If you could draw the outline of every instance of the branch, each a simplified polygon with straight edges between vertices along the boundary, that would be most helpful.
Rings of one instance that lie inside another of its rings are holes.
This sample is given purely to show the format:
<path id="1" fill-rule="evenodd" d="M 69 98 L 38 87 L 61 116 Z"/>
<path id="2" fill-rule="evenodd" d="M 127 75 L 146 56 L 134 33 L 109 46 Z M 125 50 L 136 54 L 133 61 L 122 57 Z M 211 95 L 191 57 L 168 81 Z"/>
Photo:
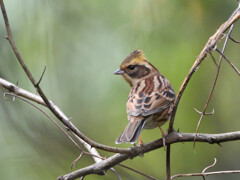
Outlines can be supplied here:
<path id="1" fill-rule="evenodd" d="M 98 174 L 103 171 L 105 171 L 114 166 L 128 159 L 132 159 L 138 156 L 156 149 L 163 147 L 162 139 L 159 139 L 154 141 L 144 144 L 140 147 L 141 146 L 135 146 L 131 148 L 132 153 L 126 154 L 120 154 L 118 153 L 100 162 L 83 168 L 73 172 L 65 175 L 58 178 L 58 180 L 70 180 L 78 178 L 82 176 L 85 176 L 89 174 Z M 197 136 L 195 140 L 197 142 L 203 142 L 211 144 L 217 144 L 229 141 L 240 140 L 240 131 L 236 131 L 238 132 L 225 133 L 217 134 L 197 134 Z M 180 142 L 192 142 L 194 141 L 195 133 L 183 133 L 173 132 L 167 136 L 166 139 L 166 144 L 172 144 Z"/>

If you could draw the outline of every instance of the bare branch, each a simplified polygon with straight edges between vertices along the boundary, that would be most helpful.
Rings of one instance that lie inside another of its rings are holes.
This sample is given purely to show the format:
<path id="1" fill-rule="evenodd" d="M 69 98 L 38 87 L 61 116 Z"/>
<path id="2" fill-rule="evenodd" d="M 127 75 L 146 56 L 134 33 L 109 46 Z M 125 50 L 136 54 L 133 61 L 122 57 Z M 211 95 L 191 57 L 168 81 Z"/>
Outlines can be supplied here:
<path id="1" fill-rule="evenodd" d="M 137 170 L 122 164 L 118 164 L 118 166 L 120 166 L 132 171 L 145 177 L 152 180 L 157 180 L 157 179 L 151 176 L 141 172 Z"/>
<path id="2" fill-rule="evenodd" d="M 131 150 L 129 149 L 125 149 L 107 146 L 96 142 L 86 136 L 64 115 L 63 117 L 63 114 L 59 114 L 59 110 L 49 101 L 45 94 L 42 90 L 39 85 L 36 81 L 26 65 L 23 60 L 19 52 L 13 39 L 12 33 L 10 27 L 6 11 L 3 1 L 3 0 L 1 2 L 1 8 L 4 20 L 9 42 L 16 57 L 23 69 L 41 97 L 45 104 L 54 115 L 66 126 L 75 134 L 80 138 L 91 146 L 94 147 L 107 151 L 111 152 L 120 153 L 127 153 Z"/>
<path id="3" fill-rule="evenodd" d="M 205 115 L 209 114 L 209 113 L 206 113 L 207 108 L 214 91 L 219 75 L 222 62 L 222 56 L 223 58 L 222 54 L 219 58 L 218 66 L 214 81 L 212 85 L 212 87 L 210 91 L 209 95 L 205 104 L 202 112 L 200 112 L 201 115 L 197 125 L 195 133 L 197 134 L 202 120 L 204 115 Z M 226 36 L 225 34 L 225 40 L 221 53 L 223 54 L 224 52 L 229 39 L 229 35 L 230 36 L 234 26 L 234 24 L 232 24 L 227 34 Z M 209 115 L 213 114 L 214 112 L 213 110 L 213 113 L 210 113 L 211 114 Z M 195 141 L 194 144 L 193 146 L 195 146 Z M 216 47 L 215 49 L 217 49 Z"/>
<path id="4" fill-rule="evenodd" d="M 4 93 L 4 96 L 9 96 L 16 97 L 20 99 L 29 104 L 41 112 L 49 119 L 63 132 L 73 143 L 79 150 L 83 152 L 82 148 L 74 141 L 72 137 L 68 135 L 60 125 L 58 125 L 56 121 L 52 118 L 44 111 L 40 108 L 35 105 L 31 102 L 15 94 L 11 93 Z"/>
<path id="5" fill-rule="evenodd" d="M 103 171 L 105 171 L 110 168 L 118 164 L 127 159 L 132 159 L 140 155 L 162 147 L 163 147 L 162 139 L 160 139 L 144 144 L 140 147 L 141 146 L 135 146 L 130 149 L 132 153 L 126 154 L 120 154 L 118 153 L 100 162 L 83 168 L 73 172 L 65 175 L 58 178 L 58 180 L 70 180 L 78 178 L 82 176 L 85 176 L 89 174 L 98 174 Z M 203 142 L 213 144 L 217 144 L 223 142 L 229 141 L 240 140 L 240 131 L 235 132 L 218 134 L 203 134 L 199 133 L 196 138 L 196 142 Z M 195 137 L 195 133 L 183 133 L 173 132 L 167 136 L 166 139 L 166 144 L 172 144 L 180 142 L 193 142 Z"/>

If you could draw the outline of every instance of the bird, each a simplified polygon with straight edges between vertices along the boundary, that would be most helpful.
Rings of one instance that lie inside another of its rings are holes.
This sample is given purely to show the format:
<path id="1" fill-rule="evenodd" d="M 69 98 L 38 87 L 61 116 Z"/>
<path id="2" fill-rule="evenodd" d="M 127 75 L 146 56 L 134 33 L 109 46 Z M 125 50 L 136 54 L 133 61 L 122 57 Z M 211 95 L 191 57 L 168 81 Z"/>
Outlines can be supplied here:
<path id="1" fill-rule="evenodd" d="M 173 106 L 175 98 L 175 93 L 173 88 L 168 80 L 159 72 L 157 68 L 152 65 L 147 59 L 141 50 L 135 50 L 127 56 L 118 69 L 113 73 L 116 75 L 121 75 L 126 81 L 130 85 L 131 89 L 128 96 L 126 105 L 127 113 L 128 124 L 125 129 L 121 134 L 115 141 L 116 144 L 127 143 L 135 144 L 135 143 L 139 138 L 139 143 L 142 147 L 143 143 L 140 134 L 143 129 L 151 129 L 159 127 L 163 138 L 163 144 L 165 148 L 165 136 L 164 132 L 161 127 L 162 125 L 170 119 L 173 110 Z"/>

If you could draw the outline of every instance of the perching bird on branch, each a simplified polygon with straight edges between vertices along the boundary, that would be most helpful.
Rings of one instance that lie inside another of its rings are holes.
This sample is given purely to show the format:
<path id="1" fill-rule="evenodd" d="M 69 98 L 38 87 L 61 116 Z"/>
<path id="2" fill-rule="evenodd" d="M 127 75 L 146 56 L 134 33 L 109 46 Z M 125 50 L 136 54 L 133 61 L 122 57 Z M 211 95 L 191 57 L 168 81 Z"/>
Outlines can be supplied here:
<path id="1" fill-rule="evenodd" d="M 151 129 L 156 127 L 160 128 L 163 138 L 163 142 L 165 146 L 164 133 L 161 127 L 170 117 L 173 109 L 173 104 L 175 97 L 175 93 L 169 81 L 148 61 L 141 50 L 135 50 L 124 60 L 120 66 L 120 68 L 115 71 L 114 74 L 123 76 L 123 78 L 131 85 L 131 90 L 128 97 L 127 104 L 127 115 L 129 123 L 125 129 L 122 133 L 117 139 L 115 143 L 118 144 L 127 142 L 134 143 L 139 139 L 141 145 L 143 144 L 140 135 L 142 129 Z"/>

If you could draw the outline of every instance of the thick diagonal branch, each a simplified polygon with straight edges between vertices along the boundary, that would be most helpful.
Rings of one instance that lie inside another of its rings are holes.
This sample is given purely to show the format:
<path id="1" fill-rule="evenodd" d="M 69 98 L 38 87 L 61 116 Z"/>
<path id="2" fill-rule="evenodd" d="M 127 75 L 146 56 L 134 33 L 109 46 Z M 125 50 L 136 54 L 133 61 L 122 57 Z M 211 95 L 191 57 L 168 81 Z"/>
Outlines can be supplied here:
<path id="1" fill-rule="evenodd" d="M 34 86 L 41 97 L 45 104 L 54 115 L 66 126 L 75 134 L 80 138 L 91 146 L 94 147 L 107 151 L 111 152 L 122 153 L 127 153 L 126 149 L 122 149 L 114 147 L 107 146 L 96 142 L 89 138 L 80 131 L 66 116 L 62 116 L 53 104 L 49 101 L 47 97 L 39 85 L 39 84 L 34 78 L 32 74 L 25 63 L 18 50 L 14 41 L 11 30 L 3 0 L 0 0 L 0 4 L 2 13 L 4 20 L 7 33 L 7 38 L 18 61 L 24 70 L 33 85 Z"/>

